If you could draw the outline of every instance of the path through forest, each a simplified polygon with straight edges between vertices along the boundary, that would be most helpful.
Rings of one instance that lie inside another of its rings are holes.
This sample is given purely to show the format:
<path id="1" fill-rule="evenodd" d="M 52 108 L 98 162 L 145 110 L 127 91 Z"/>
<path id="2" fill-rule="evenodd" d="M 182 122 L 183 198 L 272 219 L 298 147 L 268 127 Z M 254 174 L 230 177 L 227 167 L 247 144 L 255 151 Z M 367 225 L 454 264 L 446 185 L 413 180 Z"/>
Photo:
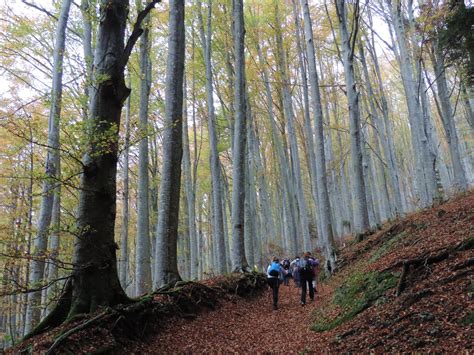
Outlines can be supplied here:
<path id="1" fill-rule="evenodd" d="M 142 344 L 138 350 L 147 353 L 156 353 L 158 348 L 160 353 L 169 353 L 240 352 L 298 352 L 304 350 L 308 344 L 308 339 L 311 339 L 311 350 L 317 349 L 318 337 L 309 328 L 312 312 L 319 304 L 318 298 L 324 294 L 324 288 L 317 294 L 315 302 L 301 306 L 299 302 L 300 296 L 300 289 L 295 288 L 292 283 L 289 287 L 281 286 L 280 291 L 279 310 L 272 310 L 271 292 L 267 290 L 262 294 L 252 299 L 236 298 L 232 301 L 226 301 L 215 311 L 211 311 L 200 315 L 194 320 L 179 319 L 170 323 L 162 332 L 150 340 L 148 344 Z"/>

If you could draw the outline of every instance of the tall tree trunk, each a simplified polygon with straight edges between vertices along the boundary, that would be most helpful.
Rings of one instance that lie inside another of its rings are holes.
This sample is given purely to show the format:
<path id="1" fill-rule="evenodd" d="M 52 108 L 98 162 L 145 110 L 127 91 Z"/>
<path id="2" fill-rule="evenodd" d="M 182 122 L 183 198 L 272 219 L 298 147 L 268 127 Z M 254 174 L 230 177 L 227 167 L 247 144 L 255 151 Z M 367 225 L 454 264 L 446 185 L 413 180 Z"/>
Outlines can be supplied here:
<path id="1" fill-rule="evenodd" d="M 218 142 L 216 128 L 216 119 L 214 106 L 211 56 L 212 32 L 211 26 L 212 12 L 212 1 L 208 0 L 207 27 L 207 37 L 204 31 L 204 26 L 201 11 L 201 1 L 198 1 L 198 20 L 201 39 L 203 47 L 204 57 L 206 72 L 206 88 L 208 116 L 208 124 L 210 147 L 210 163 L 212 186 L 212 203 L 213 211 L 212 218 L 214 246 L 216 250 L 217 262 L 217 271 L 220 275 L 226 271 L 226 254 L 223 227 L 223 223 L 221 180 L 221 176 L 220 163 L 218 149 Z"/>
<path id="2" fill-rule="evenodd" d="M 233 175 L 232 208 L 232 247 L 231 251 L 232 269 L 233 272 L 246 272 L 249 268 L 245 255 L 244 224 L 245 181 L 246 129 L 246 110 L 245 89 L 246 91 L 245 75 L 244 38 L 245 34 L 243 10 L 243 0 L 233 0 L 233 26 L 235 61 L 235 74 L 234 101 L 235 119 L 233 147 L 233 167 L 232 171 Z"/>
<path id="3" fill-rule="evenodd" d="M 316 208 L 316 222 L 319 237 L 321 234 L 321 216 L 319 210 L 318 188 L 319 186 L 317 179 L 316 166 L 316 160 L 312 126 L 311 121 L 309 97 L 306 65 L 305 64 L 305 57 L 303 53 L 301 37 L 301 28 L 299 11 L 296 0 L 292 0 L 293 14 L 295 23 L 296 45 L 298 57 L 299 71 L 302 82 L 303 95 L 304 117 L 304 126 L 306 131 L 304 135 L 307 147 L 308 155 L 308 162 L 313 200 Z"/>
<path id="4" fill-rule="evenodd" d="M 347 96 L 349 107 L 351 170 L 353 184 L 351 189 L 353 198 L 354 210 L 354 232 L 361 233 L 369 228 L 369 223 L 366 194 L 363 174 L 362 159 L 363 153 L 360 117 L 359 100 L 359 95 L 355 78 L 353 63 L 354 53 L 354 42 L 350 44 L 350 39 L 357 37 L 358 19 L 358 0 L 355 5 L 355 14 L 354 26 L 350 38 L 347 26 L 347 17 L 345 4 L 343 0 L 336 0 L 336 7 L 338 15 L 342 46 L 342 51 L 344 67 Z"/>
<path id="5" fill-rule="evenodd" d="M 135 294 L 138 296 L 151 291 L 152 288 L 150 244 L 150 218 L 149 213 L 150 209 L 149 198 L 149 157 L 148 134 L 148 111 L 151 82 L 151 62 L 149 54 L 149 37 L 150 15 L 144 21 L 144 30 L 140 40 L 140 97 L 139 120 L 139 135 L 140 139 L 139 144 L 138 179 L 137 204 L 137 221 L 135 273 Z M 138 11 L 141 11 L 141 0 L 137 0 L 138 4 Z"/>
<path id="6" fill-rule="evenodd" d="M 130 126 L 131 104 L 131 95 L 127 99 L 125 115 L 125 136 L 123 158 L 123 189 L 122 196 L 123 202 L 122 219 L 120 237 L 120 255 L 118 271 L 119 269 L 119 277 L 121 285 L 124 290 L 128 289 L 129 275 L 129 255 L 128 251 L 129 217 L 129 161 L 130 139 Z"/>
<path id="7" fill-rule="evenodd" d="M 453 110 L 451 105 L 448 87 L 446 77 L 444 59 L 442 51 L 438 43 L 435 41 L 432 48 L 431 58 L 435 74 L 438 94 L 441 110 L 441 119 L 446 136 L 453 170 L 454 182 L 454 188 L 458 191 L 466 191 L 468 186 L 459 149 L 459 141 L 457 136 Z"/>
<path id="8" fill-rule="evenodd" d="M 59 127 L 61 111 L 63 63 L 66 35 L 66 31 L 70 8 L 71 0 L 63 0 L 56 29 L 54 50 L 53 57 L 53 80 L 51 96 L 51 105 L 48 124 L 48 150 L 46 160 L 46 166 L 45 179 L 43 183 L 41 205 L 38 220 L 37 234 L 34 240 L 34 258 L 31 263 L 29 278 L 29 285 L 34 288 L 43 281 L 45 264 L 44 263 L 45 252 L 47 247 L 47 238 L 51 221 L 53 208 L 54 195 L 59 193 L 59 185 L 58 174 L 60 154 L 59 153 Z M 28 295 L 27 310 L 25 324 L 25 333 L 29 333 L 40 321 L 41 313 L 41 291 L 33 292 Z"/>
<path id="9" fill-rule="evenodd" d="M 50 252 L 48 270 L 48 282 L 57 280 L 58 276 L 58 260 L 60 249 L 60 238 L 61 204 L 61 186 L 58 184 L 55 189 L 53 202 L 51 224 L 50 247 Z M 46 311 L 49 312 L 53 309 L 53 303 L 50 301 L 57 297 L 59 292 L 59 284 L 55 283 L 47 289 L 47 307 Z M 58 167 L 57 176 L 60 181 L 60 159 L 58 159 Z"/>
<path id="10" fill-rule="evenodd" d="M 283 48 L 283 44 L 279 14 L 278 2 L 275 2 L 276 29 L 277 55 L 277 63 L 282 82 L 282 89 L 283 105 L 289 139 L 291 160 L 292 166 L 293 188 L 291 192 L 295 194 L 297 199 L 299 216 L 303 240 L 303 246 L 306 251 L 312 250 L 311 238 L 309 232 L 309 225 L 306 200 L 304 196 L 299 155 L 298 150 L 298 146 L 295 127 L 295 119 L 287 72 L 286 54 Z"/>
<path id="11" fill-rule="evenodd" d="M 391 156 L 389 139 L 386 138 L 386 126 L 379 116 L 377 112 L 375 101 L 375 94 L 370 79 L 364 52 L 363 44 L 359 43 L 359 55 L 367 89 L 368 110 L 376 132 L 374 139 L 376 147 L 379 147 L 379 142 L 382 141 L 383 151 L 383 156 L 387 165 L 387 169 L 391 180 L 387 180 L 388 186 L 394 197 L 394 202 L 390 205 L 388 202 L 389 198 L 384 196 L 384 204 L 389 208 L 393 206 L 395 216 L 396 215 L 400 215 L 402 211 L 401 193 L 400 193 L 398 177 L 398 167 L 395 160 Z M 379 172 L 385 177 L 384 168 L 381 158 L 379 157 L 378 162 Z M 383 96 L 382 100 L 386 99 Z"/>
<path id="12" fill-rule="evenodd" d="M 187 208 L 188 224 L 187 226 L 189 234 L 190 250 L 190 279 L 195 281 L 198 277 L 198 261 L 197 238 L 196 233 L 195 194 L 193 184 L 190 154 L 189 139 L 187 117 L 187 94 L 185 89 L 184 91 L 183 128 L 183 169 L 184 187 L 187 203 L 185 207 Z"/>
<path id="13" fill-rule="evenodd" d="M 254 146 L 253 119 L 248 93 L 246 90 L 246 117 L 247 125 L 246 129 L 247 141 L 246 157 L 245 188 L 245 210 L 244 231 L 246 255 L 247 260 L 251 269 L 253 270 L 257 264 L 256 257 L 259 248 L 255 246 L 259 245 L 260 239 L 257 234 L 256 223 L 257 214 L 256 205 L 256 192 L 255 169 Z"/>
<path id="14" fill-rule="evenodd" d="M 311 94 L 311 102 L 313 111 L 316 137 L 316 176 L 319 208 L 318 208 L 322 234 L 321 236 L 324 253 L 326 260 L 326 270 L 332 272 L 335 268 L 335 257 L 333 241 L 333 234 L 331 216 L 331 209 L 328 191 L 328 186 L 326 172 L 326 160 L 324 148 L 323 115 L 319 85 L 319 79 L 317 74 L 315 53 L 311 19 L 307 0 L 302 0 L 302 4 L 305 24 L 306 53 L 307 53 Z"/>
<path id="15" fill-rule="evenodd" d="M 415 160 L 415 181 L 416 191 L 422 207 L 426 207 L 430 205 L 434 196 L 435 183 L 434 170 L 431 161 L 428 138 L 424 130 L 423 114 L 421 110 L 421 106 L 419 94 L 414 76 L 412 65 L 412 61 L 407 47 L 406 32 L 401 10 L 401 0 L 394 0 L 393 6 L 390 0 L 386 0 L 390 8 L 399 51 L 399 56 L 397 56 L 400 65 L 402 78 L 407 102 L 411 132 L 412 149 Z"/>
<path id="16" fill-rule="evenodd" d="M 116 209 L 116 180 L 118 144 L 118 134 L 122 106 L 130 92 L 124 82 L 124 68 L 128 58 L 124 57 L 124 36 L 128 11 L 128 0 L 116 0 L 102 3 L 96 50 L 94 58 L 94 78 L 107 78 L 107 80 L 98 80 L 91 93 L 91 98 L 87 136 L 87 150 L 83 160 L 83 173 L 81 177 L 81 186 L 77 221 L 79 236 L 74 252 L 73 295 L 69 316 L 96 311 L 99 306 L 109 305 L 124 302 L 127 298 L 119 282 L 116 265 L 116 254 L 114 238 L 114 229 Z"/>
<path id="17" fill-rule="evenodd" d="M 159 212 L 157 230 L 157 243 L 155 251 L 156 276 L 155 287 L 180 280 L 177 265 L 177 239 L 179 216 L 181 170 L 181 162 L 183 150 L 182 143 L 183 85 L 185 52 L 184 10 L 185 9 L 184 0 L 170 0 L 168 51 L 165 104 L 165 127 L 163 142 L 163 157 L 162 178 L 160 190 Z"/>
<path id="18" fill-rule="evenodd" d="M 286 249 L 293 255 L 297 255 L 298 251 L 297 244 L 297 232 L 294 200 L 289 192 L 291 183 L 289 173 L 289 163 L 283 147 L 282 141 L 279 134 L 278 134 L 274 116 L 273 106 L 273 102 L 269 78 L 265 65 L 261 48 L 257 40 L 257 51 L 264 81 L 267 106 L 267 110 L 269 117 L 272 140 L 276 147 L 276 152 L 278 159 L 280 174 L 281 178 L 283 181 L 283 203 L 288 204 L 288 207 L 282 208 L 282 212 L 285 214 L 286 226 L 283 230 L 287 230 L 289 234 L 289 238 L 285 238 L 288 242 Z"/>

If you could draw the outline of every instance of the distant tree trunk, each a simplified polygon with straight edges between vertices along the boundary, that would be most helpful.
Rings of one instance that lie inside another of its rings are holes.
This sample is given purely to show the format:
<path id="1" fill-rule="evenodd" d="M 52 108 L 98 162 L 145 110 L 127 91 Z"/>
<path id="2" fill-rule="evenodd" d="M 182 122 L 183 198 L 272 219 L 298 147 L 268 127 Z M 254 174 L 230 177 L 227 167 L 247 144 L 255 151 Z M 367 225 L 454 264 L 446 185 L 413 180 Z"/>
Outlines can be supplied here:
<path id="1" fill-rule="evenodd" d="M 187 103 L 186 96 L 187 98 L 186 89 L 184 92 L 183 127 L 183 169 L 184 187 L 186 198 L 186 204 L 188 220 L 188 224 L 187 227 L 189 232 L 190 252 L 190 276 L 191 280 L 196 280 L 198 277 L 198 256 L 197 243 L 196 226 L 195 203 L 195 198 L 196 200 L 193 184 L 191 166 L 189 140 L 187 117 Z"/>
<path id="2" fill-rule="evenodd" d="M 63 0 L 57 25 L 56 30 L 53 58 L 53 81 L 51 95 L 51 105 L 48 123 L 48 148 L 46 160 L 46 164 L 45 179 L 43 183 L 41 205 L 38 220 L 37 234 L 34 240 L 34 258 L 31 263 L 29 278 L 29 286 L 35 288 L 43 281 L 45 265 L 44 260 L 47 247 L 47 239 L 51 222 L 53 209 L 53 203 L 55 194 L 59 195 L 59 161 L 60 157 L 59 150 L 59 127 L 61 111 L 63 63 L 66 35 L 66 31 L 70 8 L 71 0 Z M 41 291 L 28 293 L 27 310 L 25 324 L 25 333 L 29 333 L 40 321 L 41 313 Z M 59 216 L 58 214 L 55 222 L 59 224 Z"/>
<path id="3" fill-rule="evenodd" d="M 389 216 L 392 217 L 392 213 L 390 212 L 392 205 L 395 212 L 395 215 L 399 215 L 402 210 L 401 196 L 399 188 L 398 177 L 398 168 L 395 163 L 390 159 L 390 149 L 388 140 L 385 135 L 385 127 L 377 112 L 375 101 L 375 96 L 370 79 L 364 52 L 363 44 L 359 42 L 359 55 L 367 89 L 368 110 L 375 129 L 374 141 L 378 152 L 380 152 L 379 143 L 381 140 L 383 148 L 383 156 L 387 164 L 387 169 L 391 179 L 386 181 L 394 196 L 394 200 L 392 204 L 389 203 L 389 199 L 388 192 L 385 192 L 386 188 L 384 183 L 382 195 L 384 212 L 382 212 L 383 217 Z M 382 160 L 382 155 L 377 158 L 378 162 L 376 165 L 385 182 L 385 171 Z"/>
<path id="4" fill-rule="evenodd" d="M 464 191 L 468 189 L 467 181 L 462 162 L 459 146 L 458 136 L 457 136 L 453 110 L 451 105 L 449 92 L 446 79 L 444 59 L 442 51 L 438 43 L 436 41 L 433 45 L 433 49 L 431 54 L 431 58 L 435 74 L 439 100 L 441 108 L 441 119 L 446 136 L 447 141 L 452 164 L 454 179 L 454 188 L 458 191 Z"/>
<path id="5" fill-rule="evenodd" d="M 123 157 L 123 189 L 122 196 L 123 202 L 122 219 L 120 237 L 120 248 L 119 273 L 119 277 L 122 288 L 126 290 L 128 286 L 129 265 L 128 240 L 129 218 L 129 160 L 130 138 L 131 95 L 127 99 L 125 115 L 125 137 Z"/>
<path id="6" fill-rule="evenodd" d="M 415 181 L 416 191 L 421 203 L 421 207 L 426 207 L 430 205 L 434 196 L 435 183 L 434 168 L 430 155 L 428 138 L 424 130 L 424 120 L 419 97 L 419 94 L 413 72 L 412 61 L 408 50 L 404 24 L 401 11 L 401 0 L 395 0 L 393 5 L 387 0 L 387 4 L 390 6 L 399 52 L 399 61 L 401 72 L 409 114 L 409 118 L 411 129 L 411 136 L 413 153 L 415 160 Z"/>
<path id="7" fill-rule="evenodd" d="M 263 215 L 263 221 L 264 231 L 262 234 L 265 238 L 267 242 L 262 243 L 268 247 L 268 240 L 272 239 L 277 237 L 275 222 L 272 213 L 271 209 L 267 182 L 265 178 L 265 172 L 264 167 L 262 163 L 262 159 L 260 155 L 259 142 L 259 138 L 256 133 L 257 132 L 252 131 L 252 136 L 254 148 L 254 153 L 256 174 L 258 182 L 259 193 L 258 194 L 259 202 Z M 264 252 L 269 252 L 268 248 Z"/>
<path id="8" fill-rule="evenodd" d="M 243 10 L 243 0 L 233 0 L 233 26 L 235 61 L 235 87 L 234 85 L 235 124 L 233 146 L 233 170 L 232 213 L 232 246 L 231 250 L 232 272 L 247 272 L 249 268 L 245 255 L 244 226 L 245 178 L 246 150 L 246 128 L 245 71 L 244 40 L 245 32 Z"/>
<path id="9" fill-rule="evenodd" d="M 338 15 L 342 46 L 342 51 L 344 67 L 347 96 L 349 106 L 350 128 L 351 177 L 353 182 L 351 192 L 352 190 L 354 209 L 354 232 L 361 233 L 369 228 L 369 223 L 367 203 L 363 174 L 362 159 L 363 153 L 359 104 L 359 95 L 355 78 L 353 65 L 354 51 L 354 42 L 350 43 L 351 38 L 357 37 L 358 19 L 358 1 L 356 2 L 354 15 L 356 17 L 350 38 L 347 26 L 347 16 L 344 0 L 336 0 L 336 7 Z"/>
<path id="10" fill-rule="evenodd" d="M 319 215 L 322 235 L 321 236 L 324 253 L 327 263 L 325 266 L 327 271 L 331 272 L 335 270 L 335 255 L 333 241 L 333 234 L 331 216 L 331 209 L 328 191 L 328 186 L 326 172 L 326 161 L 324 147 L 323 116 L 319 86 L 319 81 L 317 73 L 315 52 L 311 19 L 307 0 L 302 1 L 305 24 L 305 28 L 306 50 L 308 61 L 311 95 L 311 102 L 313 111 L 316 137 L 316 178 L 318 186 L 317 192 L 318 192 Z"/>
<path id="11" fill-rule="evenodd" d="M 155 251 L 156 274 L 155 287 L 181 280 L 177 266 L 177 239 L 179 216 L 181 161 L 183 152 L 182 141 L 182 123 L 184 64 L 185 57 L 184 0 L 174 0 L 170 2 L 168 52 L 166 85 L 165 102 L 165 128 L 163 142 L 163 156 L 162 179 L 160 187 L 160 195 L 157 234 L 157 243 Z"/>
<path id="12" fill-rule="evenodd" d="M 279 15 L 278 2 L 275 2 L 276 29 L 277 57 L 277 64 L 280 74 L 282 82 L 282 89 L 283 105 L 289 139 L 292 168 L 293 186 L 291 193 L 295 194 L 297 199 L 299 216 L 303 240 L 303 246 L 306 251 L 312 250 L 312 245 L 309 230 L 309 225 L 306 201 L 304 195 L 301 174 L 301 170 L 295 126 L 295 119 L 287 72 L 286 54 L 283 48 L 283 43 L 281 31 L 281 25 Z"/>
<path id="13" fill-rule="evenodd" d="M 140 139 L 139 144 L 138 179 L 137 204 L 137 226 L 135 259 L 135 294 L 138 296 L 151 291 L 152 285 L 150 251 L 151 247 L 150 242 L 150 219 L 149 212 L 150 208 L 149 199 L 149 157 L 148 134 L 148 111 L 151 82 L 151 62 L 149 54 L 149 37 L 150 15 L 144 21 L 144 30 L 140 40 L 140 97 L 139 120 L 139 135 Z M 138 11 L 141 11 L 141 0 L 137 0 L 138 5 Z"/>
<path id="14" fill-rule="evenodd" d="M 296 0 L 292 0 L 293 14 L 295 23 L 296 45 L 298 57 L 299 71 L 302 82 L 303 95 L 304 117 L 304 126 L 306 131 L 304 135 L 307 147 L 308 155 L 308 162 L 313 200 L 316 210 L 316 223 L 319 237 L 321 233 L 321 216 L 319 210 L 318 185 L 316 169 L 316 159 L 313 135 L 313 131 L 311 121 L 307 72 L 305 62 L 305 58 L 303 52 L 301 36 L 301 27 L 299 11 Z"/>
<path id="15" fill-rule="evenodd" d="M 208 119 L 208 124 L 210 147 L 210 160 L 212 187 L 212 202 L 213 212 L 212 216 L 213 226 L 214 246 L 216 250 L 217 262 L 217 271 L 220 275 L 226 271 L 226 254 L 223 227 L 223 216 L 221 200 L 222 200 L 221 181 L 221 174 L 218 147 L 218 141 L 216 129 L 216 121 L 214 105 L 211 56 L 212 32 L 211 28 L 212 10 L 212 1 L 208 0 L 207 29 L 207 37 L 204 31 L 204 27 L 201 12 L 201 1 L 198 2 L 198 20 L 201 39 L 203 48 L 206 73 L 206 86 Z"/>
<path id="16" fill-rule="evenodd" d="M 257 264 L 257 259 L 256 257 L 259 252 L 258 246 L 260 242 L 260 238 L 257 234 L 256 223 L 257 216 L 256 203 L 256 192 L 255 169 L 254 146 L 253 117 L 248 93 L 246 90 L 246 117 L 247 125 L 246 129 L 247 139 L 246 161 L 245 184 L 245 216 L 244 231 L 245 241 L 246 257 L 250 267 L 253 270 Z"/>
<path id="17" fill-rule="evenodd" d="M 290 181 L 288 160 L 283 147 L 282 141 L 277 131 L 273 109 L 273 102 L 269 78 L 265 65 L 261 48 L 257 39 L 257 51 L 264 81 L 268 115 L 269 115 L 270 127 L 273 143 L 276 147 L 276 152 L 278 159 L 280 174 L 282 181 L 283 179 L 282 195 L 285 197 L 282 199 L 284 204 L 288 204 L 289 207 L 282 208 L 282 211 L 285 216 L 286 223 L 285 226 L 287 231 L 288 238 L 286 238 L 287 244 L 286 249 L 293 255 L 297 255 L 298 251 L 297 244 L 297 232 L 294 201 L 290 193 Z"/>

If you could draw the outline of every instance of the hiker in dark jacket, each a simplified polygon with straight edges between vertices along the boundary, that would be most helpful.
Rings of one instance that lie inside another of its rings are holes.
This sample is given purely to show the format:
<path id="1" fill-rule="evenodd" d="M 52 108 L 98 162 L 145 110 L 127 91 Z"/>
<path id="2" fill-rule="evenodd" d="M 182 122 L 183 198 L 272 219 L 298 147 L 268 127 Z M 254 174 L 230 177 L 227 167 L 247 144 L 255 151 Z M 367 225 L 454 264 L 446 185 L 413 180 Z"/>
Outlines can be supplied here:
<path id="1" fill-rule="evenodd" d="M 300 276 L 301 288 L 301 304 L 303 307 L 306 303 L 306 296 L 307 288 L 309 291 L 309 297 L 312 302 L 314 299 L 313 279 L 314 277 L 314 266 L 312 261 L 310 258 L 310 252 L 305 252 L 302 259 L 300 259 L 298 268 Z"/>
<path id="2" fill-rule="evenodd" d="M 280 280 L 285 274 L 285 270 L 281 266 L 277 257 L 273 257 L 272 262 L 267 269 L 267 281 L 272 290 L 273 298 L 273 309 L 276 310 L 278 309 L 278 295 Z"/>

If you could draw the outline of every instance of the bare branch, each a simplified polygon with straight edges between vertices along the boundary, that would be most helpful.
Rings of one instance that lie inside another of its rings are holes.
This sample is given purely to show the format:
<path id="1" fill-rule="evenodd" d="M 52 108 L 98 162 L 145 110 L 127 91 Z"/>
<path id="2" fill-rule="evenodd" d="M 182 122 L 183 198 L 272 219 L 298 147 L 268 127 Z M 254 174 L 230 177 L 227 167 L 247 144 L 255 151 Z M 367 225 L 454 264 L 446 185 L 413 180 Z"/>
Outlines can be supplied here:
<path id="1" fill-rule="evenodd" d="M 162 0 L 153 0 L 149 3 L 148 3 L 144 10 L 141 11 L 138 15 L 131 34 L 127 41 L 122 58 L 122 65 L 124 69 L 128 61 L 134 46 L 140 36 L 143 32 L 141 25 L 143 21 L 149 13 L 155 6 L 158 3 Z"/>

